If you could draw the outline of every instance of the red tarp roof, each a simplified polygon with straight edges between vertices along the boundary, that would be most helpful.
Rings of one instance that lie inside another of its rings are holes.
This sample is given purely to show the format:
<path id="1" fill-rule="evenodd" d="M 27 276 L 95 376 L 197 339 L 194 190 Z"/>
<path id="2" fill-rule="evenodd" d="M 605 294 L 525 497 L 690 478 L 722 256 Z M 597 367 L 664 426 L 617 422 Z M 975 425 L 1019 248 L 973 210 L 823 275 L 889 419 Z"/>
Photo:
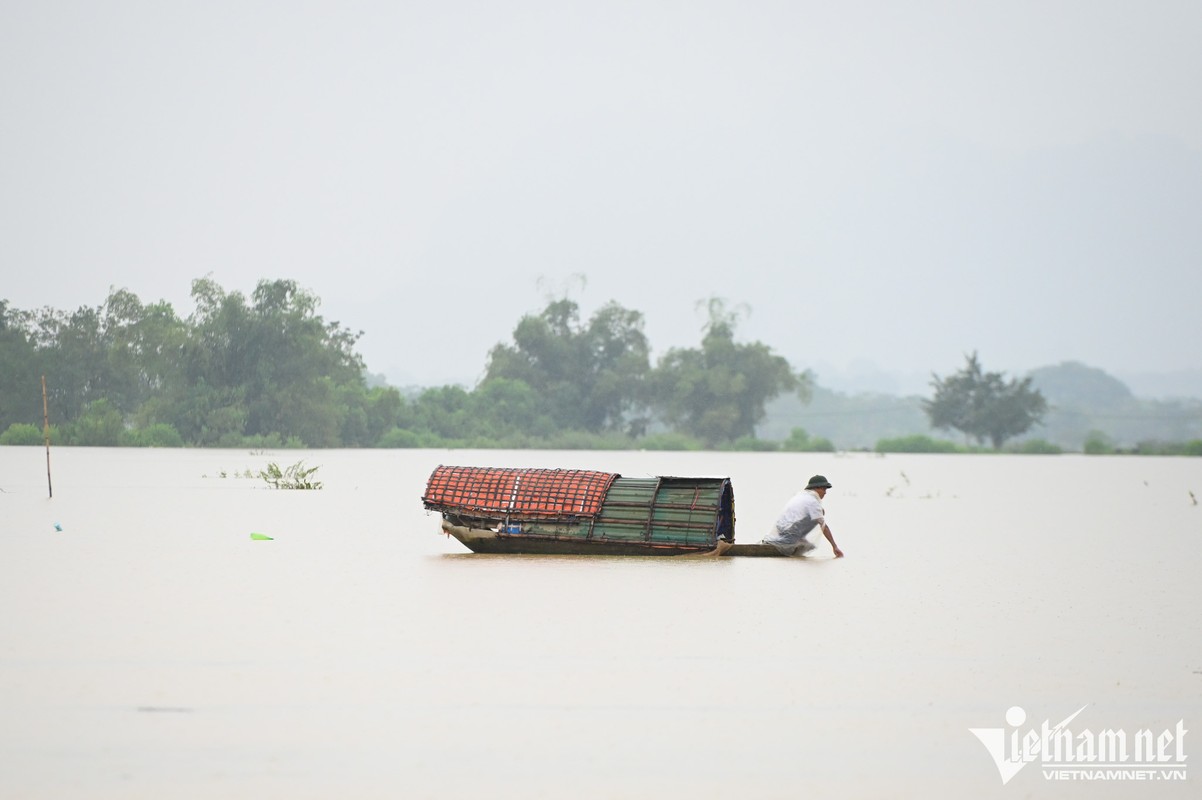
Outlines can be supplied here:
<path id="1" fill-rule="evenodd" d="M 438 466 L 430 476 L 423 499 L 426 508 L 545 516 L 593 516 L 598 512 L 611 484 L 620 474 L 579 470 L 462 467 L 458 466 Z"/>

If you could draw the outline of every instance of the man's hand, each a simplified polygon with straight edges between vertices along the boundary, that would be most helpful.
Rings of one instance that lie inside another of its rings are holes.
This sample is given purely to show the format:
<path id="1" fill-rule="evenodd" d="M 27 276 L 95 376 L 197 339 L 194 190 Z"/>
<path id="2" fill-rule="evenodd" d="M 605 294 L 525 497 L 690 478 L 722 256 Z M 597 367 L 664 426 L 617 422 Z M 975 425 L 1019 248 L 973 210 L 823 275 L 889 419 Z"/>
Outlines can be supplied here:
<path id="1" fill-rule="evenodd" d="M 824 522 L 822 525 L 822 531 L 824 536 L 830 545 L 836 558 L 843 558 L 843 553 L 837 545 L 830 529 Z"/>

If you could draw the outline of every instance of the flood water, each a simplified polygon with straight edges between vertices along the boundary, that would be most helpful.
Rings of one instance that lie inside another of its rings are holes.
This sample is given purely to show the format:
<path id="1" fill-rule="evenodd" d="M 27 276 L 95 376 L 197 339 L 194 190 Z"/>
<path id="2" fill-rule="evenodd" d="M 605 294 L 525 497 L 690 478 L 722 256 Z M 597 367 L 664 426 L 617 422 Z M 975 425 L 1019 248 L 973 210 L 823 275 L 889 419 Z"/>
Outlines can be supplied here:
<path id="1" fill-rule="evenodd" d="M 44 449 L 0 447 L 0 795 L 6 798 L 405 798 L 1199 797 L 1202 732 L 1202 505 L 1202 459 L 1140 457 L 477 451 L 291 451 L 55 449 L 50 453 L 54 498 L 48 499 Z M 735 491 L 738 541 L 758 541 L 784 503 L 815 472 L 833 481 L 825 502 L 829 523 L 847 558 L 833 560 L 823 539 L 806 559 L 703 559 L 476 556 L 439 533 L 439 518 L 420 507 L 425 480 L 438 464 L 583 468 L 644 475 L 728 475 Z M 1025 729 L 1081 711 L 1072 729 L 1165 732 L 1184 719 L 1187 780 L 1051 780 L 1032 762 L 1004 786 L 989 753 L 968 728 L 1005 728 L 1008 708 L 1026 710 Z M 243 473 L 304 458 L 326 485 L 321 491 L 278 491 Z"/>

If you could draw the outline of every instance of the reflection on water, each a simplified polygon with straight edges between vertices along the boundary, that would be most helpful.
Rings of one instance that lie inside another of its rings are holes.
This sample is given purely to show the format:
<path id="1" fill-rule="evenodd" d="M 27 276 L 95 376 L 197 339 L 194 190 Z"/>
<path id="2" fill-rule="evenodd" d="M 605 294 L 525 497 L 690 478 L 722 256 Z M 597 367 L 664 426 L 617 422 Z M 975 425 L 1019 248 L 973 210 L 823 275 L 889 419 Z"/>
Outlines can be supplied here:
<path id="1" fill-rule="evenodd" d="M 1199 724 L 1202 708 L 1202 511 L 1188 496 L 1202 494 L 1202 459 L 788 454 L 378 451 L 282 452 L 61 449 L 52 452 L 55 498 L 46 499 L 44 450 L 0 447 L 0 704 L 0 769 L 8 797 L 619 797 L 974 796 L 1003 791 L 995 767 L 967 728 L 1002 726 L 1007 708 L 1021 704 L 1034 720 L 1059 719 L 1088 703 L 1086 728 L 1137 728 Z M 419 499 L 429 472 L 439 463 L 586 468 L 638 474 L 731 476 L 735 491 L 738 541 L 758 541 L 788 497 L 814 472 L 835 483 L 824 505 L 847 559 L 833 560 L 823 540 L 809 559 L 702 559 L 476 556 L 444 536 Z M 217 477 L 302 458 L 320 466 L 321 492 L 272 491 L 251 478 Z M 1048 796 L 1070 790 L 1028 770 L 1004 788 L 1014 796 Z M 1138 785 L 1091 784 L 1088 796 L 1131 796 Z M 1156 786 L 1157 796 L 1188 796 L 1191 783 Z"/>

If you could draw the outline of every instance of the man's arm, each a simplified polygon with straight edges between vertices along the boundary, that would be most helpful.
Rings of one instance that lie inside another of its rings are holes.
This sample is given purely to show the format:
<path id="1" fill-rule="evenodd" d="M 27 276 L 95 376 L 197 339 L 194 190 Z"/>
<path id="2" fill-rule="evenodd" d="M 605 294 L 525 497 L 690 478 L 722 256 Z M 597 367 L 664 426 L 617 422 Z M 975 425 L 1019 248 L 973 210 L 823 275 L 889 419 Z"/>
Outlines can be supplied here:
<path id="1" fill-rule="evenodd" d="M 822 525 L 822 530 L 823 534 L 830 544 L 836 558 L 842 558 L 844 555 L 836 543 L 832 533 L 828 525 L 824 522 Z"/>

